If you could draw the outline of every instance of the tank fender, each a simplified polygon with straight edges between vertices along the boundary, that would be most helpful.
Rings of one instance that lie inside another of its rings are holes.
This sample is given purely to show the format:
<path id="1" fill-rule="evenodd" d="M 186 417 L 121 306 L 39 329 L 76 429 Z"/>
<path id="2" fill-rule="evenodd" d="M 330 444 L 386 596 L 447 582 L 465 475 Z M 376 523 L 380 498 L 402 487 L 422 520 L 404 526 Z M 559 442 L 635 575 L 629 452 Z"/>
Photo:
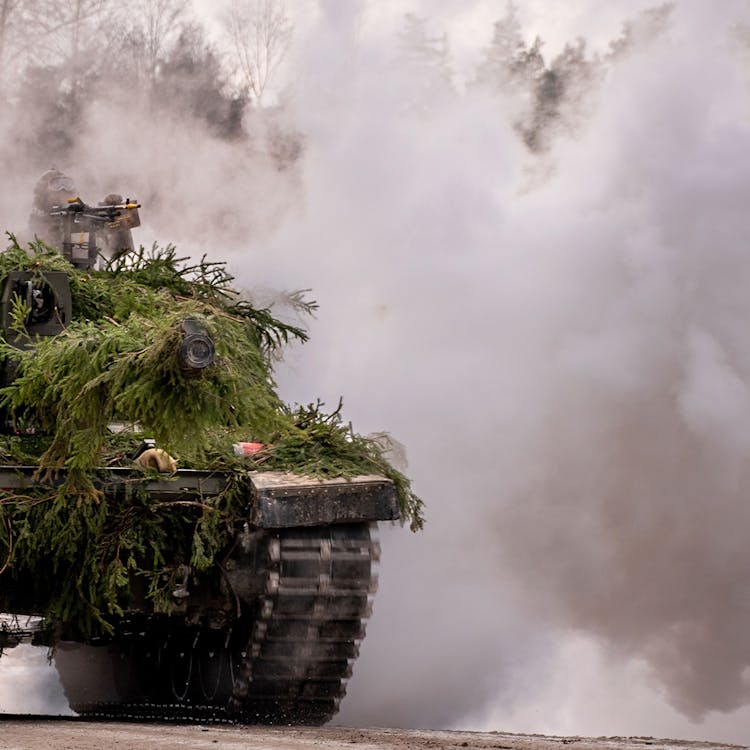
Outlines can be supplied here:
<path id="1" fill-rule="evenodd" d="M 258 528 L 285 528 L 297 526 L 311 526 L 368 521 L 398 520 L 400 516 L 395 486 L 390 479 L 379 475 L 365 475 L 348 478 L 321 479 L 281 472 L 250 472 L 251 497 L 250 523 Z"/>

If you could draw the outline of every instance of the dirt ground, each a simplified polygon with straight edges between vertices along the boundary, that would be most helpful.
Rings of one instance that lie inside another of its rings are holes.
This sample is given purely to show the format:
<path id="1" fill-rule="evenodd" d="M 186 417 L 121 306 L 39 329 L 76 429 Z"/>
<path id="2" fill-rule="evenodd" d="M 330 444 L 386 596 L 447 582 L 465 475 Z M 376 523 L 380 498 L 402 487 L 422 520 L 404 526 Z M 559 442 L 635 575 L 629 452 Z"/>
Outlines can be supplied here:
<path id="1" fill-rule="evenodd" d="M 500 750 L 639 750 L 737 750 L 742 746 L 645 738 L 602 737 L 598 738 L 554 737 L 492 733 L 382 729 L 326 728 L 271 728 L 265 727 L 187 726 L 168 724 L 91 723 L 68 720 L 41 721 L 7 718 L 0 721 L 0 750 L 132 750 L 174 750 L 181 747 L 190 750 L 240 749 L 245 750 L 300 750 L 304 748 L 323 748 L 327 750 L 342 750 L 357 746 L 364 749 L 381 750 L 392 747 L 396 750 L 483 750 L 492 748 Z"/>

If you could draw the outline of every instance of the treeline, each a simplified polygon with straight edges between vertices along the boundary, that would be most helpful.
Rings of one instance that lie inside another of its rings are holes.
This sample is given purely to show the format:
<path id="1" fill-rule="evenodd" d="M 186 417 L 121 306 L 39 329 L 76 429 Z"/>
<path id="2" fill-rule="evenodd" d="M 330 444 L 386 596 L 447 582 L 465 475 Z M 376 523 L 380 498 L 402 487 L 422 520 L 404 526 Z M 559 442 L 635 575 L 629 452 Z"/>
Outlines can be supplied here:
<path id="1" fill-rule="evenodd" d="M 204 22 L 194 12 L 191 0 L 134 0 L 128 4 L 113 0 L 0 0 L 0 90 L 6 105 L 3 115 L 7 147 L 13 141 L 13 157 L 28 165 L 48 166 L 50 157 L 63 162 L 75 148 L 91 103 L 113 103 L 125 110 L 147 112 L 152 119 L 170 118 L 183 124 L 189 121 L 204 126 L 211 135 L 227 141 L 249 138 L 247 112 L 262 109 L 269 115 L 263 123 L 271 148 L 277 150 L 280 162 L 293 160 L 299 152 L 298 136 L 282 132 L 263 99 L 266 89 L 291 42 L 291 25 L 280 0 L 234 0 L 223 17 L 223 38 L 218 42 L 210 41 Z"/>
<path id="2" fill-rule="evenodd" d="M 620 36 L 611 42 L 606 54 L 591 54 L 583 38 L 567 44 L 561 52 L 550 59 L 544 57 L 544 42 L 538 37 L 530 42 L 525 37 L 515 4 L 509 2 L 504 16 L 495 22 L 490 42 L 481 51 L 478 63 L 466 83 L 465 92 L 483 90 L 497 95 L 519 136 L 533 153 L 547 152 L 558 135 L 575 136 L 593 104 L 595 95 L 611 69 L 631 50 L 649 44 L 668 27 L 672 6 L 669 2 L 646 11 L 623 25 Z M 419 72 L 419 107 L 428 112 L 434 101 L 459 96 L 447 35 L 430 35 L 428 20 L 407 14 L 400 37 L 402 61 Z"/>
<path id="3" fill-rule="evenodd" d="M 146 111 L 154 118 L 196 123 L 217 139 L 245 142 L 263 132 L 262 144 L 282 168 L 294 162 L 302 151 L 303 138 L 281 125 L 279 92 L 284 81 L 294 81 L 293 70 L 280 77 L 280 67 L 294 41 L 292 23 L 281 0 L 232 0 L 220 17 L 220 33 L 210 40 L 204 22 L 194 11 L 191 0 L 64 0 L 0 0 L 0 91 L 6 104 L 4 117 L 6 151 L 12 142 L 11 158 L 44 169 L 52 157 L 62 162 L 75 148 L 90 103 L 113 101 L 121 107 Z M 590 55 L 583 40 L 570 45 L 549 61 L 545 59 L 542 40 L 526 41 L 514 4 L 509 3 L 505 15 L 495 23 L 492 37 L 465 86 L 458 86 L 447 35 L 433 35 L 429 20 L 406 14 L 398 38 L 393 41 L 393 61 L 407 86 L 408 105 L 426 116 L 441 105 L 477 88 L 496 94 L 520 137 L 532 152 L 545 152 L 559 133 L 573 134 L 585 117 L 589 100 L 614 62 L 635 42 L 659 33 L 668 21 L 669 5 L 661 6 L 627 25 L 607 55 Z"/>

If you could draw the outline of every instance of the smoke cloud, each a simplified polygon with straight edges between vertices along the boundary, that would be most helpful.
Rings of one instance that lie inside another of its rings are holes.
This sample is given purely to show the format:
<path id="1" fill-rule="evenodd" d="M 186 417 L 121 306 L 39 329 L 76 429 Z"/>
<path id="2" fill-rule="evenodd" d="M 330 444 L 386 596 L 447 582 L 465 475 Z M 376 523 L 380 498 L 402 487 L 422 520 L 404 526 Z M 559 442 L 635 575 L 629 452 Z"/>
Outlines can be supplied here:
<path id="1" fill-rule="evenodd" d="M 360 432 L 390 430 L 407 448 L 415 488 L 427 502 L 428 526 L 416 537 L 399 528 L 383 528 L 380 591 L 340 722 L 585 733 L 664 734 L 740 741 L 750 725 L 748 567 L 750 384 L 750 257 L 747 251 L 749 104 L 743 23 L 750 23 L 746 2 L 726 2 L 723 14 L 690 0 L 641 15 L 620 14 L 606 39 L 621 41 L 611 50 L 601 38 L 558 59 L 559 42 L 540 68 L 530 54 L 526 73 L 474 82 L 497 17 L 482 3 L 442 4 L 433 18 L 404 20 L 404 9 L 427 15 L 427 5 L 341 4 L 321 1 L 296 33 L 287 63 L 291 85 L 276 108 L 244 110 L 244 137 L 217 136 L 216 124 L 153 107 L 153 101 L 107 92 L 87 100 L 63 162 L 48 150 L 15 157 L 0 202 L 9 229 L 24 226 L 34 177 L 52 162 L 74 176 L 85 198 L 117 190 L 143 200 L 141 242 L 174 241 L 180 249 L 227 259 L 243 287 L 312 288 L 321 306 L 307 346 L 290 352 L 278 375 L 283 397 L 293 401 L 344 399 L 345 414 Z M 541 19 L 532 2 L 518 4 L 519 37 L 528 53 Z M 6 145 L 18 142 L 22 111 L 0 122 Z M 589 3 L 566 3 L 573 42 Z"/>
<path id="2" fill-rule="evenodd" d="M 747 93 L 730 22 L 741 20 L 744 6 L 718 18 L 695 4 L 681 3 L 657 36 L 636 35 L 586 103 L 591 115 L 571 139 L 553 131 L 551 154 L 530 159 L 506 117 L 524 104 L 469 91 L 420 101 L 419 71 L 388 67 L 380 40 L 360 41 L 360 66 L 347 67 L 349 84 L 338 102 L 345 127 L 320 133 L 306 163 L 308 211 L 302 225 L 285 227 L 272 246 L 275 258 L 298 270 L 303 237 L 324 237 L 307 269 L 323 302 L 315 348 L 303 352 L 294 389 L 314 379 L 335 395 L 340 387 L 359 425 L 388 426 L 409 446 L 417 487 L 431 503 L 425 539 L 386 539 L 379 607 L 341 720 L 425 725 L 478 722 L 483 713 L 498 719 L 535 700 L 551 671 L 564 666 L 573 681 L 573 660 L 557 654 L 574 632 L 591 639 L 587 659 L 604 663 L 662 706 L 663 726 L 688 736 L 702 730 L 675 721 L 663 700 L 694 721 L 713 711 L 730 712 L 747 703 L 747 623 L 744 528 L 747 517 L 747 261 L 745 229 Z M 640 725 L 655 726 L 653 709 Z M 305 107 L 319 128 L 320 113 Z"/>
<path id="3" fill-rule="evenodd" d="M 0 712 L 14 714 L 44 714 L 61 715 L 72 714 L 69 708 L 56 672 L 47 659 L 46 649 L 23 645 L 5 651 L 2 656 L 0 691 Z"/>

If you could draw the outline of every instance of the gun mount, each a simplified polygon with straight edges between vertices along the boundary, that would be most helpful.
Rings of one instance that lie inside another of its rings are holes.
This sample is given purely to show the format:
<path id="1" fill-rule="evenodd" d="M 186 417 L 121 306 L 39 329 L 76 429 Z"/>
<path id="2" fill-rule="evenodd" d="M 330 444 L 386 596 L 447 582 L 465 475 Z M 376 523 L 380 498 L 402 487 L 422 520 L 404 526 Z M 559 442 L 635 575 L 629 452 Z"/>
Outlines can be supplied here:
<path id="1" fill-rule="evenodd" d="M 96 206 L 87 205 L 77 196 L 68 200 L 67 204 L 51 206 L 48 215 L 53 221 L 57 220 L 56 234 L 61 238 L 60 249 L 64 257 L 79 268 L 92 268 L 101 252 L 106 251 L 114 257 L 133 249 L 131 230 L 140 225 L 138 210 L 141 206 L 138 202 L 130 199 L 122 200 L 121 196 L 111 195 L 102 203 Z"/>
<path id="2" fill-rule="evenodd" d="M 140 225 L 138 210 L 141 204 L 129 198 L 123 199 L 120 194 L 111 193 L 95 206 L 87 204 L 79 197 L 73 180 L 57 169 L 53 168 L 41 175 L 35 186 L 29 224 L 31 231 L 36 237 L 57 250 L 78 269 L 93 269 L 100 253 L 111 258 L 134 249 L 131 230 Z"/>

